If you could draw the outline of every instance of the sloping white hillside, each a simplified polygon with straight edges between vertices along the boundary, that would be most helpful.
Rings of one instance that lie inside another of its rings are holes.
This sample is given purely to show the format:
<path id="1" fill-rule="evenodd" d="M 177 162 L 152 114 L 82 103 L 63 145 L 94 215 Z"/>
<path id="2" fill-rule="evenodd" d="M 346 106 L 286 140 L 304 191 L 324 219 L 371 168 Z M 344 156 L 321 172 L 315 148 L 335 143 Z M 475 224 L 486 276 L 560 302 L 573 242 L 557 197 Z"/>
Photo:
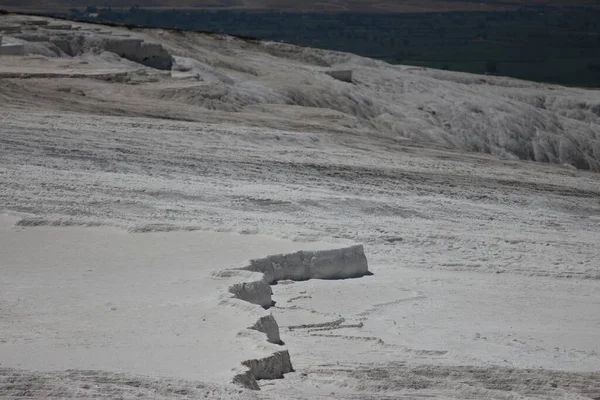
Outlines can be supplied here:
<path id="1" fill-rule="evenodd" d="M 573 89 L 532 83 L 499 77 L 481 76 L 392 65 L 348 54 L 297 47 L 279 43 L 246 41 L 225 36 L 169 31 L 133 31 L 99 26 L 53 22 L 46 25 L 31 18 L 6 16 L 1 24 L 11 28 L 5 36 L 5 42 L 22 44 L 24 54 L 51 57 L 86 59 L 95 64 L 99 59 L 114 66 L 126 64 L 132 71 L 138 63 L 166 70 L 173 69 L 173 76 L 149 87 L 127 88 L 127 97 L 159 100 L 212 110 L 252 113 L 256 119 L 263 113 L 269 119 L 274 114 L 284 114 L 291 124 L 301 123 L 306 113 L 326 114 L 331 128 L 375 133 L 396 140 L 406 139 L 469 151 L 488 153 L 509 159 L 520 159 L 571 165 L 600 172 L 600 93 L 596 90 Z M 354 83 L 340 82 L 323 72 L 330 70 L 353 70 Z M 77 73 L 78 69 L 73 67 L 60 73 Z M 114 107 L 127 108 L 127 103 Z"/>

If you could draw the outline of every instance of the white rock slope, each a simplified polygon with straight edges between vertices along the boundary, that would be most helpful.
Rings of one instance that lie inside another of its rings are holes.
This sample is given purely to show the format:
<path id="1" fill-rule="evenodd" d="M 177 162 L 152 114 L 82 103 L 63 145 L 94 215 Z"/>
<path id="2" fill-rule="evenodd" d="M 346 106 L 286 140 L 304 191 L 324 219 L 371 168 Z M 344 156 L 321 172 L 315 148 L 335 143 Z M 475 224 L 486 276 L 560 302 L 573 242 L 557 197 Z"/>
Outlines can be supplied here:
<path id="1" fill-rule="evenodd" d="M 112 107 L 107 105 L 101 112 L 114 113 L 129 110 L 155 116 L 154 107 L 165 117 L 203 118 L 188 108 L 250 114 L 255 118 L 271 117 L 274 110 L 290 127 L 304 124 L 303 115 L 315 116 L 322 122 L 313 126 L 382 136 L 394 141 L 411 141 L 494 155 L 509 159 L 518 159 L 571 165 L 577 168 L 600 171 L 600 96 L 597 91 L 540 84 L 499 77 L 481 76 L 392 65 L 348 54 L 299 47 L 278 43 L 241 40 L 225 36 L 163 30 L 123 29 L 76 23 L 70 24 L 30 17 L 9 15 L 0 17 L 0 34 L 23 50 L 25 55 L 72 59 L 96 57 L 106 60 L 115 55 L 125 60 L 155 68 L 173 71 L 172 77 L 156 85 L 122 89 L 130 101 L 116 100 Z M 85 107 L 87 102 L 66 97 L 64 106 L 70 103 L 69 109 Z M 164 100 L 189 109 L 172 111 L 158 105 Z M 342 73 L 345 81 L 352 74 L 351 82 L 340 81 L 330 75 L 332 71 Z M 32 90 L 39 91 L 50 89 L 45 85 Z M 109 89 L 103 95 L 111 97 Z"/>

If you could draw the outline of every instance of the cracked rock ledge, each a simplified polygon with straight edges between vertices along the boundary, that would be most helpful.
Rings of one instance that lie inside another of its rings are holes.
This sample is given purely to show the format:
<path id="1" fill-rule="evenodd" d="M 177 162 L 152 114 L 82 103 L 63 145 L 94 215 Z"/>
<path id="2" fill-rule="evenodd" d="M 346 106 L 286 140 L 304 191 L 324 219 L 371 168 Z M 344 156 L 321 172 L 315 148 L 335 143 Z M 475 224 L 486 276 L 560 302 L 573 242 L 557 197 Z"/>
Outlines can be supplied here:
<path id="1" fill-rule="evenodd" d="M 255 324 L 238 335 L 253 337 L 263 343 L 262 347 L 272 353 L 266 357 L 243 361 L 241 367 L 237 368 L 233 383 L 255 390 L 260 390 L 257 380 L 282 378 L 285 373 L 294 372 L 288 350 L 284 349 L 277 322 L 268 309 L 273 305 L 271 285 L 280 280 L 301 281 L 311 279 L 342 279 L 358 277 L 372 274 L 368 271 L 368 264 L 362 244 L 349 247 L 319 251 L 301 251 L 289 254 L 275 255 L 260 259 L 252 260 L 242 267 L 215 272 L 214 277 L 242 277 L 245 281 L 228 287 L 228 292 L 223 297 L 221 303 L 240 307 L 258 317 Z M 265 344 L 263 333 L 268 338 Z"/>

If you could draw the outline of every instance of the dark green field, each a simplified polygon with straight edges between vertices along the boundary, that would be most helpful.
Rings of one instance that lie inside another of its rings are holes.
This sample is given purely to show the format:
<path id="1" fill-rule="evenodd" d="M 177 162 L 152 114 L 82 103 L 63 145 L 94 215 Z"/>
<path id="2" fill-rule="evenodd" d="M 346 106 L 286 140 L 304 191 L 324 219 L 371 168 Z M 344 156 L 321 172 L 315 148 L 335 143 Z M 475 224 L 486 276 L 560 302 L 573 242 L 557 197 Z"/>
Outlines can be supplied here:
<path id="1" fill-rule="evenodd" d="M 223 11 L 153 11 L 136 8 L 91 10 L 99 13 L 95 20 L 141 25 L 228 33 L 315 47 L 351 52 L 391 62 L 469 72 L 503 75 L 532 80 L 579 86 L 600 87 L 600 11 L 581 8 L 561 8 L 539 7 L 507 12 L 466 12 L 407 14 L 367 14 L 347 13 L 339 14 Z M 73 11 L 70 16 L 79 19 L 90 18 L 83 10 Z"/>

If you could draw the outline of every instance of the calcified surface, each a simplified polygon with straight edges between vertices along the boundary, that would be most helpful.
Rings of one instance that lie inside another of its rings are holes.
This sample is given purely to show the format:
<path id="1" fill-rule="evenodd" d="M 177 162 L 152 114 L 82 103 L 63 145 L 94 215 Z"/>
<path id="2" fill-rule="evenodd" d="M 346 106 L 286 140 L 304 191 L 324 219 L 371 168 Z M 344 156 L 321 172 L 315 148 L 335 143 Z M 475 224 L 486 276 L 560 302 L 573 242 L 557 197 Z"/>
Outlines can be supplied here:
<path id="1" fill-rule="evenodd" d="M 388 65 L 352 55 L 216 36 L 154 30 L 135 31 L 81 24 L 62 26 L 25 25 L 31 18 L 2 15 L 3 43 L 22 44 L 26 56 L 0 56 L 0 206 L 4 212 L 20 216 L 19 226 L 60 225 L 111 225 L 137 233 L 197 230 L 266 234 L 293 241 L 302 248 L 323 242 L 340 245 L 363 243 L 373 276 L 341 281 L 280 282 L 273 288 L 274 314 L 296 371 L 277 381 L 260 381 L 262 398 L 414 398 L 420 396 L 447 398 L 593 398 L 598 395 L 600 355 L 600 289 L 600 176 L 574 167 L 598 170 L 599 92 L 504 79 Z M 173 71 L 156 70 L 107 51 L 106 41 L 77 39 L 81 36 L 135 37 L 162 46 L 174 58 Z M 38 372 L 34 365 L 17 377 L 1 378 L 4 389 L 16 382 L 41 382 L 51 388 L 62 385 L 61 372 Z M 352 70 L 354 83 L 339 82 L 324 72 L 331 70 Z M 98 381 L 96 373 L 73 373 L 64 379 Z M 201 396 L 200 392 L 159 392 L 166 397 Z M 157 377 L 143 377 L 144 387 L 162 387 Z M 83 396 L 65 389 L 54 396 Z M 147 370 L 133 368 L 126 373 L 147 375 Z M 552 162 L 560 165 L 522 161 L 518 158 Z M 88 396 L 105 396 L 106 387 Z M 127 386 L 114 389 L 129 397 Z M 0 357 L 8 345 L 0 340 Z M 215 397 L 227 397 L 226 386 Z"/>

